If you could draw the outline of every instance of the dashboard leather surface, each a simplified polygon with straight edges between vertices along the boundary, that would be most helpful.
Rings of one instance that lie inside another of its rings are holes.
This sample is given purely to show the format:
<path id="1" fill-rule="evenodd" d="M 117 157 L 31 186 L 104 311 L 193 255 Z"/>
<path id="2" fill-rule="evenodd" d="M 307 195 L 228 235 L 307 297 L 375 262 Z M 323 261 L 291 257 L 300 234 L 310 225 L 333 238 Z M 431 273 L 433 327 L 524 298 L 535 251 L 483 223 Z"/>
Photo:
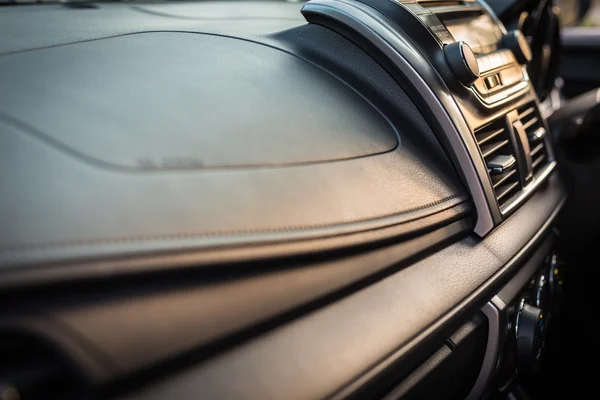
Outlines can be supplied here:
<path id="1" fill-rule="evenodd" d="M 149 275 L 127 283 L 107 281 L 89 288 L 83 293 L 78 291 L 58 293 L 43 300 L 30 302 L 30 308 L 39 309 L 53 321 L 59 322 L 99 351 L 114 366 L 110 378 L 154 367 L 161 368 L 164 362 L 175 359 L 190 352 L 204 353 L 217 343 L 236 337 L 248 337 L 257 326 L 273 326 L 275 319 L 289 319 L 289 314 L 300 308 L 328 302 L 327 298 L 338 297 L 350 287 L 362 285 L 374 276 L 396 270 L 403 259 L 410 258 L 446 238 L 457 239 L 465 234 L 471 226 L 462 220 L 438 230 L 422 235 L 415 239 L 339 259 L 293 264 L 289 261 L 278 261 L 270 268 L 254 268 L 255 274 L 245 274 L 238 269 L 230 269 L 228 274 L 214 279 L 214 272 L 196 273 L 188 270 L 185 279 L 166 276 L 162 280 Z"/>
<path id="2" fill-rule="evenodd" d="M 20 7 L 3 7 L 0 11 L 1 22 L 0 27 L 0 54 L 19 52 L 40 48 L 140 32 L 171 30 L 236 35 L 266 35 L 307 23 L 300 13 L 301 4 L 275 4 L 270 1 L 251 4 L 247 2 L 214 2 L 208 1 L 203 3 L 136 6 L 125 4 L 96 4 L 96 8 L 74 9 L 58 5 L 35 5 L 35 10 L 28 6 Z M 181 18 L 179 14 L 184 10 L 191 15 L 207 15 L 211 18 Z"/>
<path id="3" fill-rule="evenodd" d="M 176 32 L 156 32 L 135 34 L 5 56 L 0 59 L 0 83 L 4 92 L 0 100 L 0 110 L 25 124 L 45 141 L 82 160 L 110 169 L 136 169 L 143 170 L 259 167 L 304 164 L 362 157 L 392 151 L 398 144 L 397 134 L 385 118 L 349 87 L 326 72 L 287 53 L 251 42 L 226 37 Z"/>
<path id="4" fill-rule="evenodd" d="M 0 266 L 9 267 L 97 258 L 271 243 L 328 237 L 371 230 L 417 220 L 458 206 L 468 199 L 461 181 L 421 116 L 416 110 L 408 117 L 385 110 L 378 112 L 370 96 L 354 90 L 337 76 L 291 52 L 292 44 L 281 50 L 271 30 L 275 11 L 288 28 L 303 24 L 296 20 L 299 5 L 272 8 L 261 26 L 260 7 L 239 23 L 212 24 L 220 14 L 226 19 L 231 6 L 214 6 L 207 21 L 167 17 L 116 5 L 101 5 L 99 9 L 80 10 L 43 6 L 31 13 L 19 13 L 19 7 L 0 11 L 0 25 L 5 37 L 19 37 L 16 43 L 2 39 L 0 116 L 1 190 L 4 196 L 0 212 Z M 353 47 L 357 59 L 366 58 L 372 73 L 382 75 L 381 67 Z M 87 13 L 98 13 L 93 26 L 83 28 Z M 398 88 L 401 103 L 414 108 L 408 96 Z M 205 3 L 196 3 L 199 15 L 206 9 Z M 34 22 L 45 16 L 44 24 Z"/>
<path id="5" fill-rule="evenodd" d="M 188 398 L 196 397 L 242 399 L 279 399 L 284 392 L 286 399 L 329 398 L 350 393 L 346 388 L 405 353 L 410 344 L 418 343 L 441 324 L 452 310 L 462 311 L 468 298 L 488 282 L 507 280 L 520 264 L 508 263 L 494 253 L 499 240 L 509 241 L 513 251 L 521 251 L 528 243 L 535 244 L 536 235 L 549 228 L 548 224 L 564 202 L 566 193 L 556 173 L 545 187 L 538 192 L 494 232 L 495 237 L 482 239 L 468 237 L 386 278 L 334 303 L 261 336 L 228 352 L 179 373 L 175 376 L 151 385 L 125 398 L 150 400 L 175 397 Z M 531 230 L 515 238 L 506 238 L 525 224 L 531 224 Z"/>

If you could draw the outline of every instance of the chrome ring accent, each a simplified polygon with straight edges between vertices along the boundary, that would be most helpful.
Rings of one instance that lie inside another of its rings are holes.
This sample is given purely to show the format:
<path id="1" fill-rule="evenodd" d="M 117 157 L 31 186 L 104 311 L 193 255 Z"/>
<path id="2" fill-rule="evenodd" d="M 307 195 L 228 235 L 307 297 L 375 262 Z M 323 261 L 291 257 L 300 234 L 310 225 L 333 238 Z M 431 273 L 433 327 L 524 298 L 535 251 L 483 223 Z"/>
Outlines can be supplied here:
<path id="1" fill-rule="evenodd" d="M 461 171 L 476 208 L 477 216 L 474 232 L 482 237 L 493 229 L 496 222 L 500 222 L 502 215 L 494 215 L 490 205 L 494 204 L 493 193 L 489 193 L 492 198 L 488 199 L 482 178 L 487 177 L 486 167 L 479 156 L 478 149 L 473 136 L 454 98 L 438 73 L 410 41 L 401 35 L 402 31 L 381 13 L 362 3 L 343 0 L 311 0 L 303 6 L 302 12 L 309 23 L 317 15 L 337 22 L 357 33 L 385 55 L 414 87 L 418 91 L 443 130 L 445 138 L 440 138 L 448 143 Z"/>

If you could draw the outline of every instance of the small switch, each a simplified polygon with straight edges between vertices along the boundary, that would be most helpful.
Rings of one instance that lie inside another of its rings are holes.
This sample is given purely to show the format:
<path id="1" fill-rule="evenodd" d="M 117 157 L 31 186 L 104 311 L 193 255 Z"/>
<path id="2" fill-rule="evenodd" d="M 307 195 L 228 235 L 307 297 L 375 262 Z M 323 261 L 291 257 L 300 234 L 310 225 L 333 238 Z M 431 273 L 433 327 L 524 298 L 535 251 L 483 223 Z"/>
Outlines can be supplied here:
<path id="1" fill-rule="evenodd" d="M 486 86 L 488 89 L 492 89 L 500 85 L 501 84 L 500 81 L 498 73 L 484 78 Z"/>

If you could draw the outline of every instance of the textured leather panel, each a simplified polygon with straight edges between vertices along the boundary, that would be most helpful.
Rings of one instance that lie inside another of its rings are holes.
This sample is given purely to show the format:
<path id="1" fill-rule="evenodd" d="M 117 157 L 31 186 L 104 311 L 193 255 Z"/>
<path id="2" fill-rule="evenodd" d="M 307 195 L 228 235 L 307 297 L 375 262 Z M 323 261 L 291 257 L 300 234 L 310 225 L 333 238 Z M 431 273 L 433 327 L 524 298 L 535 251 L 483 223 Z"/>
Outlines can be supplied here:
<path id="1" fill-rule="evenodd" d="M 430 169 L 423 159 L 415 159 L 405 146 L 384 155 L 328 164 L 252 170 L 199 172 L 195 171 L 160 172 L 140 174 L 110 171 L 83 163 L 9 125 L 1 124 L 0 135 L 0 169 L 6 178 L 0 181 L 0 190 L 4 195 L 0 215 L 3 222 L 0 237 L 1 265 L 11 265 L 86 256 L 195 248 L 227 244 L 238 244 L 325 236 L 371 229 L 413 220 L 451 207 L 466 200 L 460 188 L 439 180 L 443 173 Z"/>
<path id="2" fill-rule="evenodd" d="M 305 61 L 309 52 L 304 42 L 298 57 L 285 53 L 296 52 L 292 37 L 317 34 L 325 47 L 333 39 L 345 66 L 356 60 L 373 75 L 394 82 L 375 62 L 350 43 L 325 29 L 301 30 L 287 38 L 284 33 L 269 37 L 274 19 L 250 19 L 234 24 L 215 20 L 191 21 L 139 12 L 126 6 L 106 5 L 84 12 L 57 7 L 41 7 L 31 14 L 16 11 L 0 13 L 0 26 L 11 31 L 2 39 L 22 33 L 21 48 L 0 57 L 2 87 L 11 94 L 0 99 L 0 189 L 4 196 L 0 212 L 0 266 L 53 264 L 109 257 L 208 249 L 323 238 L 368 231 L 413 221 L 458 207 L 454 216 L 463 213 L 467 195 L 453 167 L 405 92 L 392 83 L 384 94 L 369 81 L 352 83 L 354 90 L 335 76 L 314 64 L 320 57 Z M 184 30 L 183 22 L 196 31 L 239 36 L 246 40 L 186 33 L 147 33 L 23 52 L 61 40 L 82 41 L 89 34 Z M 213 141 L 211 135 L 194 135 L 195 126 L 228 130 Z M 295 15 L 299 7 L 280 7 L 282 21 L 295 26 L 285 15 Z M 245 66 L 231 65 L 235 55 L 258 69 L 253 75 Z M 208 84 L 202 85 L 195 71 L 210 71 Z M 387 103 L 391 93 L 403 109 L 399 111 Z M 239 146 L 227 151 L 227 142 L 239 142 Z M 204 70 L 208 51 L 213 66 Z M 150 162 L 138 158 L 146 152 L 151 153 Z M 48 22 L 33 25 L 44 14 Z M 172 160 L 166 163 L 151 161 L 163 157 Z M 242 115 L 246 106 L 256 115 Z M 82 20 L 92 25 L 83 29 Z M 259 21 L 265 22 L 259 35 Z M 276 50 L 280 43 L 286 52 Z"/>
<path id="3" fill-rule="evenodd" d="M 284 52 L 248 41 L 218 36 L 176 32 L 156 32 L 129 35 L 0 57 L 1 111 L 28 126 L 46 141 L 84 160 L 108 168 L 148 170 L 258 167 L 316 163 L 368 156 L 393 150 L 399 144 L 396 132 L 379 112 L 348 86 L 321 69 Z"/>
<path id="4" fill-rule="evenodd" d="M 110 282 L 97 286 L 78 297 L 79 301 L 74 302 L 71 295 L 56 294 L 42 305 L 51 316 L 92 343 L 117 365 L 121 373 L 128 373 L 154 366 L 160 367 L 160 363 L 191 351 L 206 348 L 216 341 L 270 320 L 301 306 L 315 302 L 376 274 L 395 269 L 395 264 L 401 260 L 415 255 L 443 240 L 456 239 L 465 235 L 470 226 L 464 220 L 411 240 L 355 255 L 324 262 L 313 261 L 303 265 L 291 265 L 286 261 L 278 261 L 270 271 L 253 275 L 235 275 L 235 270 L 227 278 L 211 283 L 209 277 L 191 274 L 184 281 L 170 280 L 158 287 L 149 282 L 152 278 L 128 285 Z M 260 270 L 259 265 L 252 270 Z M 132 291 L 133 285 L 139 289 Z"/>
<path id="5" fill-rule="evenodd" d="M 36 5 L 34 10 L 29 6 L 1 7 L 0 12 L 0 54 L 21 51 L 138 32 L 173 30 L 182 31 L 219 33 L 236 35 L 273 33 L 307 23 L 300 13 L 301 4 L 276 4 L 269 2 L 254 4 L 247 2 L 197 2 L 186 6 L 186 14 L 212 16 L 208 18 L 175 18 L 149 12 L 127 4 L 114 4 L 98 3 L 95 9 L 70 9 L 60 5 Z M 167 7 L 177 14 L 184 5 L 170 4 L 162 7 L 159 13 L 167 13 Z M 232 15 L 232 8 L 238 10 Z M 148 10 L 155 10 L 155 5 Z"/>
<path id="6" fill-rule="evenodd" d="M 484 246 L 469 238 L 413 265 L 330 306 L 289 324 L 214 359 L 184 371 L 162 383 L 153 384 L 145 390 L 130 397 L 151 400 L 175 396 L 180 398 L 279 399 L 284 392 L 286 399 L 311 399 L 324 398 L 388 354 L 420 331 L 470 293 L 470 289 L 480 284 L 502 264 Z"/>
<path id="7" fill-rule="evenodd" d="M 501 279 L 516 268 L 508 270 L 505 263 L 491 251 L 493 240 L 469 237 L 443 250 L 341 300 L 223 354 L 132 394 L 129 398 L 149 400 L 174 397 L 191 398 L 196 397 L 242 399 L 279 399 L 284 392 L 287 399 L 327 398 L 378 366 L 389 356 L 399 353 L 416 337 L 445 318 L 448 313 L 485 284 Z M 497 228 L 495 234 L 503 237 L 516 250 L 520 250 L 531 241 L 564 200 L 566 193 L 556 176 L 514 214 L 509 221 Z M 510 236 L 513 228 L 526 224 L 534 225 L 528 235 Z"/>
<path id="8" fill-rule="evenodd" d="M 242 262 L 248 265 L 268 259 L 281 259 L 281 257 L 291 257 L 297 260 L 301 257 L 309 257 L 315 253 L 322 254 L 350 251 L 361 246 L 379 246 L 386 243 L 402 242 L 415 235 L 421 235 L 459 220 L 465 226 L 464 231 L 473 230 L 469 216 L 472 210 L 472 204 L 466 202 L 429 216 L 397 225 L 351 234 L 333 236 L 325 238 L 287 242 L 278 242 L 260 246 L 200 248 L 195 251 L 156 253 L 132 258 L 125 254 L 115 254 L 110 258 L 75 260 L 71 263 L 64 263 L 47 265 L 42 268 L 12 268 L 9 273 L 4 274 L 0 282 L 1 289 L 77 280 L 92 280 L 98 278 L 116 278 L 121 276 L 144 275 L 148 273 L 172 271 L 176 273 L 189 270 L 210 269 L 223 265 L 229 265 Z M 448 239 L 442 235 L 438 238 L 442 241 Z M 438 245 L 432 242 L 428 245 Z"/>
<path id="9" fill-rule="evenodd" d="M 301 18 L 298 13 L 290 12 L 294 6 L 299 10 L 298 5 L 292 5 L 281 2 L 270 4 L 266 7 L 249 7 L 243 2 L 237 2 L 233 1 L 218 5 L 212 4 L 199 6 L 196 4 L 188 4 L 184 3 L 176 4 L 145 4 L 134 7 L 134 9 L 152 14 L 166 17 L 187 19 L 206 20 L 237 20 L 260 19 L 277 19 L 281 20 L 288 19 L 297 19 Z"/>
<path id="10" fill-rule="evenodd" d="M 506 262 L 516 254 L 522 246 L 523 242 L 535 234 L 541 224 L 545 220 L 546 216 L 541 213 L 529 213 L 523 215 L 519 218 L 509 217 L 503 224 L 503 229 L 497 229 L 487 236 L 485 242 L 489 249 L 502 261 Z M 556 200 L 561 198 L 565 189 L 559 179 L 558 174 L 555 174 L 549 178 L 549 183 L 546 187 L 541 189 L 546 195 L 547 206 L 554 204 L 558 204 Z"/>

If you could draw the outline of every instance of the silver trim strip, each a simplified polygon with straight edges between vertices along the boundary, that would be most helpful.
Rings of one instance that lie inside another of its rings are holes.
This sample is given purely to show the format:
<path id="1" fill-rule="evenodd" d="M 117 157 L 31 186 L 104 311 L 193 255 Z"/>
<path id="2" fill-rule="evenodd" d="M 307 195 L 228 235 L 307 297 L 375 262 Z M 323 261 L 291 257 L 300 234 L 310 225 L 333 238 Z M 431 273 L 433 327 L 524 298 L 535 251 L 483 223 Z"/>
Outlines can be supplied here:
<path id="1" fill-rule="evenodd" d="M 503 104 L 519 96 L 524 94 L 529 87 L 529 81 L 527 76 L 525 74 L 525 79 L 516 85 L 496 94 L 489 97 L 483 97 L 476 89 L 472 89 L 473 91 L 480 100 L 488 105 L 492 105 L 495 107 L 499 105 Z"/>
<path id="2" fill-rule="evenodd" d="M 488 336 L 485 355 L 479 374 L 471 391 L 466 398 L 466 400 L 479 400 L 484 395 L 490 381 L 496 370 L 496 366 L 499 354 L 500 345 L 501 323 L 500 310 L 496 305 L 502 308 L 506 306 L 498 296 L 494 296 L 481 310 L 485 315 L 488 321 Z"/>
<path id="3" fill-rule="evenodd" d="M 483 179 L 487 178 L 487 172 L 472 134 L 456 102 L 438 73 L 411 42 L 401 34 L 401 30 L 380 13 L 363 3 L 343 0 L 311 0 L 303 6 L 302 13 L 310 23 L 313 16 L 321 16 L 339 23 L 349 28 L 378 49 L 389 59 L 420 94 L 444 132 L 447 141 L 458 163 L 458 168 L 462 173 L 476 208 L 477 216 L 474 232 L 482 237 L 495 227 L 495 219 L 490 207 L 493 203 L 486 196 Z"/>
<path id="4" fill-rule="evenodd" d="M 544 168 L 539 174 L 535 176 L 532 182 L 520 191 L 518 193 L 516 197 L 509 200 L 501 209 L 503 216 L 507 216 L 518 208 L 528 197 L 532 195 L 542 182 L 544 182 L 553 171 L 557 165 L 557 161 L 553 161 Z"/>

